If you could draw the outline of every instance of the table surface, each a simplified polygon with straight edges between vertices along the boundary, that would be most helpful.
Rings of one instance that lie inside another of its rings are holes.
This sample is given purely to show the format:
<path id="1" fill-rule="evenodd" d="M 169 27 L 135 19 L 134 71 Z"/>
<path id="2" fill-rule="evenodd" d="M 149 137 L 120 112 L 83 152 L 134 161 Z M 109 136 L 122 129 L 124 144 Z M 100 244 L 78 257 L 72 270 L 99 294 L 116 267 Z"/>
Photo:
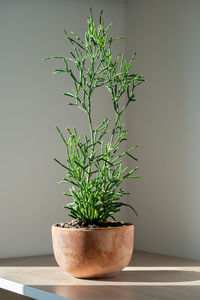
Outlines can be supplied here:
<path id="1" fill-rule="evenodd" d="M 194 300 L 200 299 L 200 261 L 197 261 L 138 251 L 134 251 L 133 259 L 129 265 L 118 276 L 111 278 L 94 280 L 76 279 L 61 270 L 57 265 L 52 255 L 19 258 L 5 259 L 0 259 L 0 288 L 7 290 L 39 300 L 59 300 L 63 299 L 78 300 L 156 300 L 158 299 L 167 300 L 171 299 L 176 300 Z"/>

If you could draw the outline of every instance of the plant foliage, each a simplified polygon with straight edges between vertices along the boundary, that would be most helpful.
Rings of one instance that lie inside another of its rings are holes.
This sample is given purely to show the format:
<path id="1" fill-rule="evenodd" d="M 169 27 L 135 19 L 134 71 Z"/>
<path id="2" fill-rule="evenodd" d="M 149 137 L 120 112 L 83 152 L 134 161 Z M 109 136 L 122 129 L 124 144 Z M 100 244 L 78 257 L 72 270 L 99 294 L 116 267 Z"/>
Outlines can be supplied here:
<path id="1" fill-rule="evenodd" d="M 44 60 L 55 59 L 62 59 L 64 63 L 64 69 L 56 69 L 54 73 L 66 73 L 73 79 L 74 89 L 72 93 L 67 92 L 63 94 L 73 100 L 67 104 L 80 108 L 87 116 L 90 130 L 90 136 L 78 134 L 76 129 L 71 130 L 67 128 L 67 139 L 57 126 L 58 132 L 62 139 L 66 149 L 66 159 L 64 163 L 56 159 L 54 160 L 66 170 L 66 177 L 59 183 L 66 183 L 70 184 L 69 192 L 64 194 L 69 197 L 72 197 L 73 201 L 64 207 L 68 209 L 68 213 L 72 218 L 85 221 L 91 224 L 105 222 L 110 217 L 115 220 L 113 215 L 120 210 L 121 206 L 128 206 L 137 214 L 134 208 L 130 205 L 120 201 L 121 196 L 129 194 L 120 186 L 127 179 L 139 178 L 134 174 L 138 167 L 131 170 L 123 166 L 123 157 L 128 156 L 137 161 L 132 152 L 137 146 L 131 148 L 123 152 L 120 149 L 121 144 L 127 140 L 127 131 L 121 121 L 121 116 L 131 102 L 135 101 L 134 89 L 142 83 L 144 79 L 142 75 L 131 71 L 134 65 L 135 53 L 132 57 L 129 64 L 123 54 L 119 54 L 115 59 L 112 50 L 112 45 L 115 40 L 123 39 L 123 37 L 113 38 L 109 36 L 108 31 L 112 24 L 105 28 L 101 10 L 98 27 L 95 23 L 92 11 L 90 9 L 90 15 L 87 21 L 88 25 L 84 40 L 72 31 L 70 35 L 64 28 L 65 35 L 71 46 L 70 57 L 57 56 L 45 58 Z M 102 123 L 95 127 L 92 118 L 92 96 L 95 89 L 105 86 L 110 93 L 113 104 L 115 120 L 111 129 L 111 123 L 109 118 L 105 118 Z M 123 104 L 122 95 L 126 95 L 126 103 Z M 74 67 L 78 72 L 78 77 L 74 71 Z M 106 139 L 110 141 L 105 142 Z"/>

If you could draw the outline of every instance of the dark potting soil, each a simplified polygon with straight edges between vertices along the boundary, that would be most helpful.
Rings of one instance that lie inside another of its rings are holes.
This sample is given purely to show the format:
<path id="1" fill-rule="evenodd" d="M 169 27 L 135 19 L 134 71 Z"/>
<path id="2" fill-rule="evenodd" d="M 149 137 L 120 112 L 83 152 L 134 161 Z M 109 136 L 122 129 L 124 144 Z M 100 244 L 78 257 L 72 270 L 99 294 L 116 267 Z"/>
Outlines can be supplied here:
<path id="1" fill-rule="evenodd" d="M 72 220 L 72 221 L 64 223 L 57 223 L 56 225 L 57 227 L 66 228 L 94 228 L 111 227 L 126 226 L 131 225 L 131 223 L 125 222 L 120 221 L 122 222 L 115 221 L 103 223 L 95 224 L 90 224 L 84 221 L 78 220 Z"/>

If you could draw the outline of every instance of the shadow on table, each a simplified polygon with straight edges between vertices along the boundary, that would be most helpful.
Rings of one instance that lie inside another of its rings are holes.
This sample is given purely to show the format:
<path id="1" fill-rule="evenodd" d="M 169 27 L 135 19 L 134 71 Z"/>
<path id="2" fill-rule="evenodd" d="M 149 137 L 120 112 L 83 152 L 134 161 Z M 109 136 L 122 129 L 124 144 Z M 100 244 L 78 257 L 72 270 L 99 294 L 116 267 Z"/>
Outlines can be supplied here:
<path id="1" fill-rule="evenodd" d="M 152 283 L 161 282 L 178 282 L 195 281 L 199 281 L 200 279 L 200 269 L 199 272 L 194 271 L 180 270 L 141 270 L 143 271 L 138 270 L 136 271 L 132 270 L 130 271 L 126 270 L 119 273 L 120 274 L 115 277 L 102 280 L 104 281 L 109 282 L 140 282 Z"/>
<path id="2" fill-rule="evenodd" d="M 16 258 L 0 259 L 0 266 L 12 266 L 12 267 L 16 266 L 25 267 L 23 266 L 35 267 L 39 267 L 43 266 L 48 267 L 58 266 L 53 255 L 41 255 L 43 256 L 20 257 Z"/>
<path id="3" fill-rule="evenodd" d="M 115 285 L 117 286 L 110 285 L 106 285 L 101 286 L 97 285 L 74 285 L 76 286 L 68 285 L 63 285 L 59 286 L 37 286 L 36 288 L 43 291 L 47 291 L 47 299 L 49 300 L 53 299 L 57 300 L 61 299 L 86 300 L 103 300 L 138 300 L 161 299 L 161 294 L 163 300 L 173 299 L 174 293 L 175 291 L 176 300 L 190 299 L 191 293 L 192 291 L 193 299 L 197 300 L 199 297 L 200 287 L 194 286 L 182 286 L 181 288 L 174 290 L 175 286 L 173 289 L 168 286 L 127 286 Z M 24 295 L 28 296 L 30 292 L 27 287 L 24 287 Z M 36 296 L 35 299 L 41 299 Z M 49 296 L 52 295 L 52 297 Z"/>

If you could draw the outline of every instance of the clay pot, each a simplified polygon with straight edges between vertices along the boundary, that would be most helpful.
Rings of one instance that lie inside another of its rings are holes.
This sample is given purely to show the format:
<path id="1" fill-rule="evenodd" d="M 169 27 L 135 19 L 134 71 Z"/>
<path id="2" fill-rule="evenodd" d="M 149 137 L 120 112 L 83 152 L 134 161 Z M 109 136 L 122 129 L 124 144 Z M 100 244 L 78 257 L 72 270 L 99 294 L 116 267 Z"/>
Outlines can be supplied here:
<path id="1" fill-rule="evenodd" d="M 81 278 L 101 278 L 112 277 L 122 270 L 126 266 L 127 266 L 131 259 L 133 250 L 134 232 L 134 225 L 113 227 L 91 228 L 64 228 L 53 225 L 52 228 L 52 236 L 54 255 L 59 266 L 74 277 Z"/>

